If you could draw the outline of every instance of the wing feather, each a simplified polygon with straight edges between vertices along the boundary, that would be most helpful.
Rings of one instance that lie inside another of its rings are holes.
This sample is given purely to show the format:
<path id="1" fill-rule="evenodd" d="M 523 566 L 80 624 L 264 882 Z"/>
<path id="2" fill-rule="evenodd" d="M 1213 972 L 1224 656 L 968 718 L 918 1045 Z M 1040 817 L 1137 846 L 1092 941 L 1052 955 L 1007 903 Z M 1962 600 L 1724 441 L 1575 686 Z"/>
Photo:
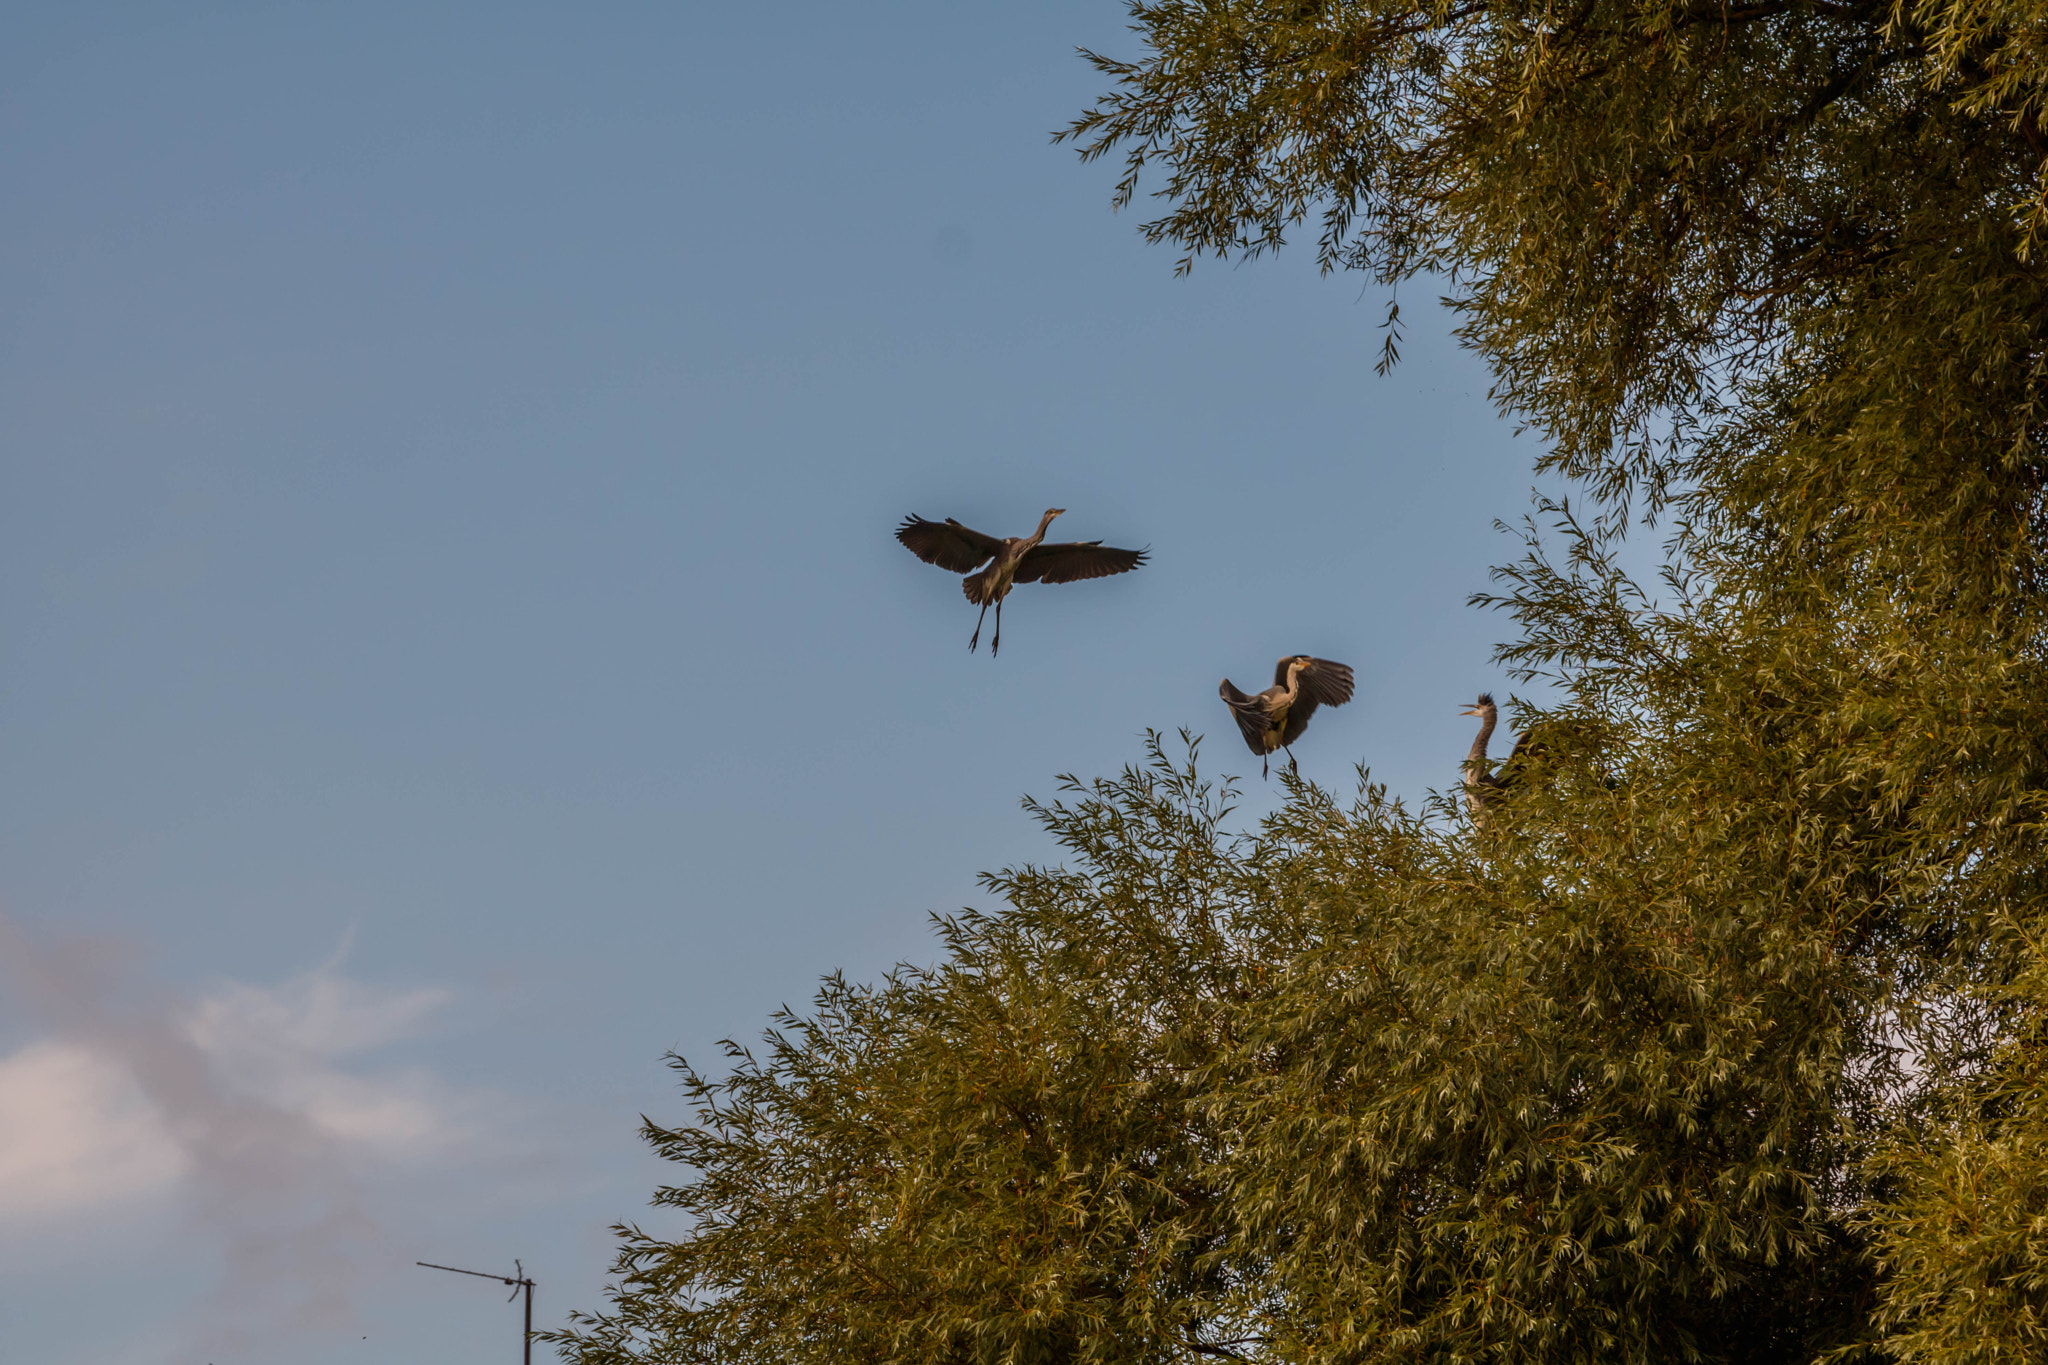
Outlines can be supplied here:
<path id="1" fill-rule="evenodd" d="M 1304 688 L 1297 699 L 1288 709 L 1280 737 L 1281 746 L 1291 746 L 1305 730 L 1310 719 L 1318 707 L 1318 702 Z"/>
<path id="2" fill-rule="evenodd" d="M 1064 583 L 1124 573 L 1141 566 L 1148 557 L 1148 550 L 1129 550 L 1103 546 L 1100 541 L 1039 544 L 1023 555 L 1015 574 L 1016 582 Z"/>
<path id="3" fill-rule="evenodd" d="M 941 524 L 911 514 L 897 529 L 895 537 L 923 561 L 957 573 L 970 572 L 993 557 L 1003 547 L 1000 540 L 971 529 L 950 518 Z"/>
<path id="4" fill-rule="evenodd" d="M 1235 687 L 1229 680 L 1225 679 L 1219 687 L 1219 694 L 1230 708 L 1233 716 L 1249 748 L 1262 757 L 1270 751 L 1264 742 L 1270 726 L 1269 719 L 1255 697 L 1249 696 Z"/>
<path id="5" fill-rule="evenodd" d="M 1340 706 L 1352 699 L 1355 683 L 1352 669 L 1346 665 L 1322 659 L 1313 659 L 1300 675 L 1302 691 L 1323 705 Z"/>

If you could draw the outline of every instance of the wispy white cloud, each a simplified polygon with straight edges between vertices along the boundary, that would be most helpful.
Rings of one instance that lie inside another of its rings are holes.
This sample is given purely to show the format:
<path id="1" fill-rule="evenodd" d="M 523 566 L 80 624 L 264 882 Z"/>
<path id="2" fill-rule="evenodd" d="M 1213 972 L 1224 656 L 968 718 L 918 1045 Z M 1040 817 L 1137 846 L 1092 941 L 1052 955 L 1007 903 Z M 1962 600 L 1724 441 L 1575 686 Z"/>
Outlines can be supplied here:
<path id="1" fill-rule="evenodd" d="M 45 1040 L 33 1043 L 0 1060 L 0 1225 L 67 1217 L 161 1193 L 179 1182 L 190 1168 L 181 1145 L 118 1058 L 77 1043 Z"/>
<path id="2" fill-rule="evenodd" d="M 168 1190 L 195 1172 L 195 1148 L 214 1143 L 266 1113 L 279 1122 L 257 1123 L 242 1138 L 293 1136 L 293 1145 L 335 1143 L 338 1156 L 403 1160 L 431 1155 L 463 1137 L 465 1102 L 424 1069 L 357 1071 L 349 1065 L 358 1055 L 413 1035 L 452 995 L 440 989 L 381 990 L 323 969 L 271 987 L 230 982 L 162 1020 L 172 1032 L 139 1049 L 122 1030 L 94 1030 L 85 1037 L 41 1038 L 0 1059 L 0 1222 L 76 1214 Z M 154 1061 L 202 1062 L 204 1077 L 177 1074 L 190 1066 L 153 1068 Z M 187 1044 L 197 1057 L 177 1058 Z"/>
<path id="3" fill-rule="evenodd" d="M 358 1054 L 413 1036 L 430 1015 L 450 1001 L 450 992 L 437 989 L 383 991 L 323 969 L 271 988 L 232 982 L 198 1001 L 183 1022 L 189 1038 L 207 1057 L 214 1074 L 227 1089 L 304 1118 L 326 1136 L 394 1158 L 416 1157 L 442 1149 L 461 1135 L 460 1104 L 432 1074 L 418 1069 L 361 1074 L 345 1065 Z"/>
<path id="4" fill-rule="evenodd" d="M 384 1249 L 362 1193 L 363 1180 L 381 1170 L 423 1165 L 462 1147 L 485 1126 L 470 1123 L 485 1100 L 456 1091 L 426 1069 L 377 1066 L 374 1050 L 416 1035 L 452 997 L 440 989 L 388 990 L 344 976 L 338 960 L 273 986 L 228 982 L 198 997 L 148 999 L 95 944 L 36 942 L 0 912 L 0 961 L 41 1024 L 43 1035 L 0 1060 L 0 1233 L 46 1222 L 131 1214 L 139 1200 L 186 1208 L 222 1260 L 223 1274 L 191 1345 L 228 1355 L 302 1326 L 342 1322 L 366 1258 Z"/>

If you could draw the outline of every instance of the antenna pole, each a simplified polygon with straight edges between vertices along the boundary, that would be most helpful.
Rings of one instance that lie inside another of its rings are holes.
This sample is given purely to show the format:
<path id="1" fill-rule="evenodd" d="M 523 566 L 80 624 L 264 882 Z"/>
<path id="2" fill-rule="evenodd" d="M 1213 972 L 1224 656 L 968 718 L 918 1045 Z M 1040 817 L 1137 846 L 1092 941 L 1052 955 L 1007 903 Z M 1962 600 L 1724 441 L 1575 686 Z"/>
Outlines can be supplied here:
<path id="1" fill-rule="evenodd" d="M 479 1272 L 425 1262 L 415 1262 L 419 1266 L 495 1280 L 513 1288 L 513 1297 L 518 1297 L 523 1290 L 525 1296 L 522 1365 L 531 1365 L 532 1321 L 534 1280 L 523 1271 L 523 1263 L 515 1259 L 515 1277 L 506 1277 L 499 1274 Z"/>
<path id="2" fill-rule="evenodd" d="M 519 1274 L 525 1297 L 524 1308 L 523 1365 L 531 1365 L 533 1295 L 534 1283 L 532 1279 L 524 1275 L 523 1265 L 515 1259 L 515 1268 Z"/>

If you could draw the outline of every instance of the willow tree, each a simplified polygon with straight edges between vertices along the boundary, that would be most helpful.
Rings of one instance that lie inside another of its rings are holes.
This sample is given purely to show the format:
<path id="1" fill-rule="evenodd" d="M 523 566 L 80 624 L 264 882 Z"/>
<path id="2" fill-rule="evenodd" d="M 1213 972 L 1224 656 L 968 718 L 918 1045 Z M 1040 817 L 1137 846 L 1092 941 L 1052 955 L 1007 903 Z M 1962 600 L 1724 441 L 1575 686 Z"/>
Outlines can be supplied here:
<path id="1" fill-rule="evenodd" d="M 706 1077 L 676 1058 L 696 1121 L 646 1129 L 657 1150 L 695 1172 L 655 1201 L 688 1213 L 694 1230 L 674 1243 L 626 1227 L 613 1306 L 559 1339 L 589 1365 L 631 1361 L 1165 1361 L 1216 1343 L 1245 1275 L 1231 1260 L 1215 1162 L 1221 1143 L 1203 1108 L 1203 1077 L 1217 1062 L 1226 1015 L 1262 970 L 1245 956 L 1231 923 L 1259 876 L 1256 849 L 1221 832 L 1231 795 L 1169 766 L 1155 746 L 1154 765 L 1081 788 L 1074 802 L 1034 808 L 1076 860 L 1069 870 L 1023 869 L 984 879 L 1006 911 L 942 923 L 943 959 L 869 987 L 828 980 L 808 1016 L 786 1016 L 759 1055 L 734 1045 L 724 1076 Z"/>
<path id="2" fill-rule="evenodd" d="M 1164 758 L 1043 810 L 1072 863 L 995 878 L 1007 908 L 949 928 L 945 963 L 867 991 L 831 984 L 816 1013 L 715 1083 L 689 1074 L 699 1119 L 649 1136 L 694 1173 L 662 1196 L 697 1219 L 681 1240 L 629 1238 L 614 1303 L 566 1339 L 583 1360 L 1809 1361 L 1859 1351 L 1930 1362 L 2038 1359 L 2048 1341 L 2048 1096 L 2043 1095 L 2043 815 L 2048 793 L 2042 420 L 2045 10 L 2020 5 L 1764 0 L 1749 4 L 1191 0 L 1133 6 L 1134 54 L 1092 57 L 1112 88 L 1068 130 L 1085 157 L 1122 156 L 1121 203 L 1158 196 L 1144 232 L 1194 263 L 1310 241 L 1326 268 L 1441 282 L 1507 413 L 1532 424 L 1585 507 L 1503 572 L 1510 664 L 1557 687 L 1545 758 L 1479 828 L 1450 806 L 1409 809 L 1368 788 L 1350 805 L 1303 787 L 1258 831 L 1224 834 L 1225 799 Z M 1611 565 L 1611 540 L 1650 521 L 1671 529 L 1667 580 L 1653 596 Z"/>

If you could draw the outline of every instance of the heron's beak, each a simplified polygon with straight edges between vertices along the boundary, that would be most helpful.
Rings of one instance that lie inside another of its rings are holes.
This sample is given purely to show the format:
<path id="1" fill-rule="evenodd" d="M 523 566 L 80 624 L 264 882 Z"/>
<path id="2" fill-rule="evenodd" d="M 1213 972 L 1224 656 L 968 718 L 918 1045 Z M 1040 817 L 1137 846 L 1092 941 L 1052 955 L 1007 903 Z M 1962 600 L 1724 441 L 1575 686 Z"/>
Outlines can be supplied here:
<path id="1" fill-rule="evenodd" d="M 1476 706 L 1470 706 L 1460 712 L 1460 716 L 1476 716 L 1480 714 L 1478 707 Z"/>

